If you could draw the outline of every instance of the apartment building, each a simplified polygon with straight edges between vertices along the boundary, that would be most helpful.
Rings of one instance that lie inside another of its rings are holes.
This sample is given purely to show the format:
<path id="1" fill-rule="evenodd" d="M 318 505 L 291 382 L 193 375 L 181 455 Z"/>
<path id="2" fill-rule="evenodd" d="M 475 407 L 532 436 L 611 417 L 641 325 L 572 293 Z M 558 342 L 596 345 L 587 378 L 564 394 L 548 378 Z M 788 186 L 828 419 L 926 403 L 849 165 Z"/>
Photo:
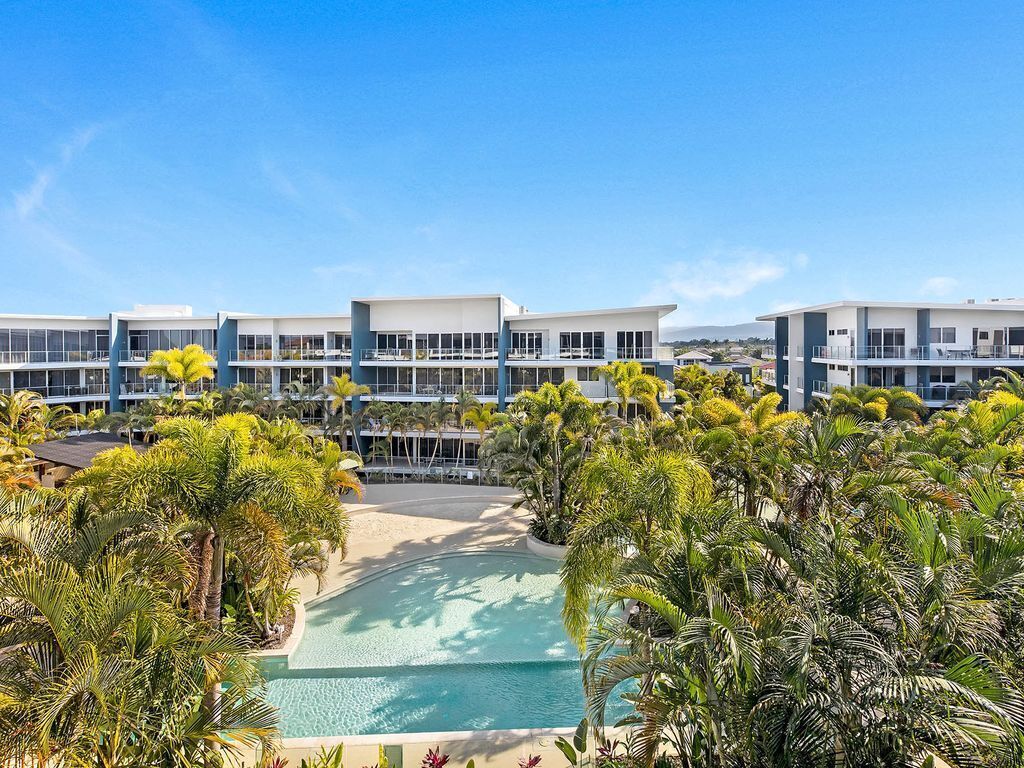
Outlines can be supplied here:
<path id="1" fill-rule="evenodd" d="M 829 398 L 834 387 L 861 384 L 887 387 L 902 386 L 918 394 L 930 408 L 942 408 L 971 395 L 970 386 L 991 377 L 999 367 L 1024 369 L 1024 299 L 992 299 L 980 302 L 969 300 L 962 303 L 924 303 L 840 301 L 760 316 L 756 319 L 775 322 L 776 358 L 776 388 L 791 411 L 802 409 L 815 397 Z"/>
<path id="2" fill-rule="evenodd" d="M 545 382 L 578 381 L 584 393 L 597 401 L 615 396 L 595 370 L 613 360 L 638 360 L 652 373 L 671 383 L 673 370 L 672 348 L 660 346 L 659 319 L 675 309 L 674 305 L 553 313 L 532 313 L 500 294 L 441 297 L 368 298 L 352 300 L 350 314 L 267 315 L 227 312 L 198 317 L 185 305 L 140 305 L 129 311 L 94 317 L 0 315 L 0 391 L 35 390 L 52 403 L 62 403 L 82 412 L 97 408 L 122 410 L 139 401 L 169 393 L 168 383 L 141 373 L 152 351 L 200 343 L 215 359 L 216 379 L 189 387 L 188 396 L 197 397 L 204 391 L 244 383 L 273 398 L 287 391 L 310 397 L 334 375 L 348 374 L 372 391 L 357 401 L 426 402 L 451 399 L 464 390 L 501 408 L 520 391 L 535 389 Z"/>

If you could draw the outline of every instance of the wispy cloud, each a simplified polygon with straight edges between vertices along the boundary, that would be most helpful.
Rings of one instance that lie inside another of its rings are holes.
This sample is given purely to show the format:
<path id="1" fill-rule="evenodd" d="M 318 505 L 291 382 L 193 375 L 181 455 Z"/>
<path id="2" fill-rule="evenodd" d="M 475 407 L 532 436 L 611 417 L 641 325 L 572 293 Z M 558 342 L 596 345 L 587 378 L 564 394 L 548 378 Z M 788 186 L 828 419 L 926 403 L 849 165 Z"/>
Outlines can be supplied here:
<path id="1" fill-rule="evenodd" d="M 720 251 L 697 259 L 675 261 L 666 266 L 659 281 L 647 294 L 647 300 L 666 301 L 680 300 L 690 303 L 704 303 L 719 299 L 734 299 L 744 295 L 761 285 L 777 281 L 793 268 L 804 268 L 809 260 L 805 254 L 787 256 L 754 249 L 736 249 L 729 251 Z"/>
<path id="2" fill-rule="evenodd" d="M 959 283 L 957 279 L 947 276 L 933 276 L 924 281 L 920 290 L 921 293 L 928 296 L 943 297 L 950 295 L 957 287 Z"/>
<path id="3" fill-rule="evenodd" d="M 343 263 L 334 265 L 317 266 L 312 269 L 313 274 L 319 279 L 326 281 L 333 280 L 346 275 L 368 277 L 373 276 L 375 272 L 371 265 L 354 263 Z"/>
<path id="4" fill-rule="evenodd" d="M 23 190 L 13 192 L 15 214 L 19 220 L 26 221 L 44 207 L 46 194 L 61 173 L 72 163 L 74 159 L 90 145 L 100 130 L 100 125 L 92 124 L 78 129 L 69 140 L 60 145 L 58 160 L 39 169 L 29 186 Z"/>

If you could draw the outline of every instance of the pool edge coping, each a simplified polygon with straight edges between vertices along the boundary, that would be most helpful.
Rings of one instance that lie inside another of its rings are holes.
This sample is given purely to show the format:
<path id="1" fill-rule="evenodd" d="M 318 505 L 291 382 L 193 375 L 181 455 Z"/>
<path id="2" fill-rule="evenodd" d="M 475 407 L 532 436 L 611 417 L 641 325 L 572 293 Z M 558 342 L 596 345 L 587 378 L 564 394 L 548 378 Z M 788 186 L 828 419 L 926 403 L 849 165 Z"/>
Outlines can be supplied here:
<path id="1" fill-rule="evenodd" d="M 565 727 L 447 731 L 425 732 L 410 732 L 383 734 L 370 734 L 343 736 L 309 737 L 291 737 L 282 739 L 282 746 L 286 749 L 313 749 L 323 746 L 331 747 L 340 744 L 351 746 L 405 744 L 485 741 L 500 738 L 538 739 L 548 737 L 552 738 L 576 734 L 577 726 Z"/>

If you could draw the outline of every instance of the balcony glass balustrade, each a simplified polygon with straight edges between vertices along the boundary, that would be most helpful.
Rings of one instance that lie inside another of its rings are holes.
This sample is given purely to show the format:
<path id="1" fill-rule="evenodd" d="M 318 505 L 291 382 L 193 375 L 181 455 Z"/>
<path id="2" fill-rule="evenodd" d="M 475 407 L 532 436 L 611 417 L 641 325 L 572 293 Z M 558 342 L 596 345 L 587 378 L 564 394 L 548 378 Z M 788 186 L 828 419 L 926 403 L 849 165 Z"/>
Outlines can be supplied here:
<path id="1" fill-rule="evenodd" d="M 0 364 L 33 364 L 87 362 L 102 362 L 109 361 L 110 350 L 79 350 L 75 351 L 0 351 Z"/>

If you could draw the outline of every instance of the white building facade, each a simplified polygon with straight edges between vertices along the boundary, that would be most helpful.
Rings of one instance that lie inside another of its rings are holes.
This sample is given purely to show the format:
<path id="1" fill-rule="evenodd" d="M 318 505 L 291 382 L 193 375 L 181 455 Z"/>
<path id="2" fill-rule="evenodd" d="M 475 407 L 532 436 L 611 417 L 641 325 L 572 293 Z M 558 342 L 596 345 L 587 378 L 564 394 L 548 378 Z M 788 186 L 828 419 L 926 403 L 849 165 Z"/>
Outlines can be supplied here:
<path id="1" fill-rule="evenodd" d="M 1000 367 L 1024 370 L 1024 299 L 993 299 L 982 302 L 944 303 L 918 303 L 841 301 L 761 316 L 756 319 L 775 322 L 776 354 L 776 388 L 791 411 L 804 409 L 813 397 L 828 398 L 835 386 L 849 387 L 858 384 L 887 387 L 900 386 L 917 393 L 930 408 L 941 408 L 971 395 L 970 385 L 992 377 Z"/>
<path id="2" fill-rule="evenodd" d="M 502 409 L 519 391 L 535 389 L 545 382 L 578 381 L 585 395 L 599 401 L 615 396 L 595 370 L 613 360 L 635 360 L 671 384 L 673 371 L 672 348 L 660 346 L 659 322 L 675 305 L 557 313 L 532 313 L 500 294 L 444 297 L 370 298 L 352 300 L 350 313 L 275 316 L 230 312 L 198 317 L 185 305 L 138 306 L 132 311 L 92 317 L 0 315 L 0 393 L 26 389 L 38 392 L 49 402 L 65 404 L 83 413 L 93 409 L 122 410 L 139 401 L 169 393 L 168 383 L 140 373 L 152 351 L 200 343 L 215 359 L 216 379 L 189 387 L 188 396 L 197 397 L 204 391 L 246 383 L 268 397 L 280 397 L 284 391 L 311 397 L 333 376 L 347 374 L 372 392 L 356 400 L 357 408 L 367 401 L 418 402 L 451 401 L 463 390 Z"/>

